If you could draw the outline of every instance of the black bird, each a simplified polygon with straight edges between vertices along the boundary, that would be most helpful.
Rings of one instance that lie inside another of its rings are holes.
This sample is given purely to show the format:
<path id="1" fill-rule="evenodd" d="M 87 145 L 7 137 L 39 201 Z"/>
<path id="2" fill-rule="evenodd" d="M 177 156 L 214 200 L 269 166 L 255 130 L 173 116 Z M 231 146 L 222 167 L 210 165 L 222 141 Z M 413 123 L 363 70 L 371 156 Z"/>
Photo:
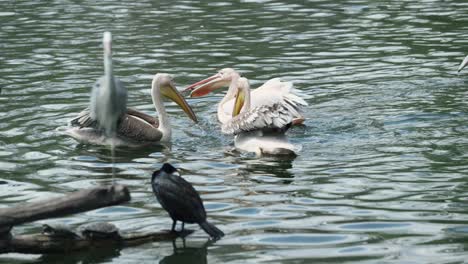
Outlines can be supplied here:
<path id="1" fill-rule="evenodd" d="M 176 221 L 182 221 L 182 232 L 184 228 L 184 223 L 198 223 L 202 229 L 214 239 L 218 239 L 224 235 L 224 233 L 206 220 L 206 212 L 202 201 L 199 195 L 192 185 L 180 176 L 174 174 L 178 170 L 168 163 L 165 163 L 160 170 L 156 171 L 153 173 L 151 182 L 153 191 L 158 201 L 161 205 L 169 214 L 173 221 L 172 227 L 171 231 L 175 231 Z"/>

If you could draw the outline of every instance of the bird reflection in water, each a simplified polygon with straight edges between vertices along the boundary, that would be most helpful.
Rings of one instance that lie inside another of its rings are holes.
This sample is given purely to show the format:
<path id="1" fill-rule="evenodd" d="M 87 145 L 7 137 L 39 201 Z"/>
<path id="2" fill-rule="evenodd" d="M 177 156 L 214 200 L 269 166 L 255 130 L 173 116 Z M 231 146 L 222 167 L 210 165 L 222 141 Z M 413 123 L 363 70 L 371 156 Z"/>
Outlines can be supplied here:
<path id="1" fill-rule="evenodd" d="M 121 248 L 103 247 L 98 250 L 86 250 L 77 252 L 67 253 L 65 258 L 63 254 L 47 254 L 43 255 L 40 259 L 40 263 L 56 264 L 71 263 L 83 264 L 94 263 L 101 263 L 112 262 L 113 259 L 117 259 L 121 254 L 120 252 Z"/>
<path id="2" fill-rule="evenodd" d="M 183 245 L 181 248 L 177 247 L 176 241 L 173 239 L 173 254 L 165 257 L 158 263 L 162 264 L 181 263 L 185 263 L 198 264 L 207 263 L 207 247 L 213 242 L 209 240 L 200 247 L 187 247 L 185 243 L 185 239 L 183 239 Z"/>
<path id="3" fill-rule="evenodd" d="M 124 146 L 115 149 L 116 158 L 118 158 L 118 161 L 124 163 L 131 163 L 137 157 L 146 157 L 150 156 L 155 153 L 160 153 L 165 156 L 171 157 L 172 143 L 168 142 L 159 143 L 143 148 L 136 148 Z M 100 146 L 98 145 L 91 148 L 88 144 L 82 143 L 76 144 L 75 150 L 77 151 L 76 155 L 81 156 L 94 156 L 106 162 L 110 162 L 111 160 L 108 154 L 108 150 L 107 146 Z"/>
<path id="4" fill-rule="evenodd" d="M 293 168 L 293 158 L 289 159 L 284 159 L 284 157 L 278 157 L 270 156 L 272 157 L 252 158 L 251 160 L 247 160 L 243 159 L 238 162 L 243 166 L 239 168 L 238 174 L 247 176 L 249 178 L 253 175 L 265 175 L 284 179 L 283 182 L 284 184 L 288 184 L 292 183 L 292 179 L 294 178 L 294 174 L 289 170 Z"/>

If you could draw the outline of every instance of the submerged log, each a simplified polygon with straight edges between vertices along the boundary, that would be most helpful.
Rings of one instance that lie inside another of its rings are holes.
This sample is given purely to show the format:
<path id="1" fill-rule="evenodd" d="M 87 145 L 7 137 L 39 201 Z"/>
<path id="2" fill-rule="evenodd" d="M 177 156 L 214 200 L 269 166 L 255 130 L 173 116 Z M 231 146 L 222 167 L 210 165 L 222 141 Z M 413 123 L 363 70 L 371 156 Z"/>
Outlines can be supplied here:
<path id="1" fill-rule="evenodd" d="M 49 199 L 36 202 L 27 203 L 17 206 L 0 209 L 0 237 L 5 236 L 11 227 L 17 225 L 42 219 L 58 217 L 92 210 L 103 207 L 119 204 L 130 200 L 130 193 L 127 187 L 120 185 L 113 185 L 99 187 L 78 191 L 62 197 Z"/>
<path id="2" fill-rule="evenodd" d="M 13 235 L 9 232 L 13 226 L 28 222 L 49 218 L 58 217 L 92 210 L 103 207 L 110 206 L 126 202 L 131 199 L 129 190 L 125 186 L 119 185 L 111 185 L 78 191 L 62 197 L 43 200 L 36 202 L 27 203 L 12 207 L 0 209 L 0 254 L 7 253 L 45 254 L 62 253 L 83 250 L 89 250 L 106 247 L 111 248 L 119 248 L 137 245 L 148 242 L 155 241 L 168 241 L 173 240 L 178 237 L 184 237 L 194 232 L 186 229 L 183 233 L 167 231 L 147 232 L 119 232 L 117 236 L 94 238 L 83 235 L 59 236 L 52 235 L 45 232 L 41 234 Z"/>
<path id="3" fill-rule="evenodd" d="M 133 246 L 154 241 L 168 241 L 176 239 L 178 237 L 184 237 L 194 232 L 191 230 L 186 230 L 180 233 L 178 232 L 164 231 L 154 232 L 121 234 L 121 238 L 105 238 L 97 239 L 75 238 L 55 237 L 42 234 L 26 235 L 18 235 L 5 240 L 0 240 L 0 254 L 7 253 L 42 254 L 66 253 L 74 251 L 103 248 L 106 247 L 124 247 Z"/>

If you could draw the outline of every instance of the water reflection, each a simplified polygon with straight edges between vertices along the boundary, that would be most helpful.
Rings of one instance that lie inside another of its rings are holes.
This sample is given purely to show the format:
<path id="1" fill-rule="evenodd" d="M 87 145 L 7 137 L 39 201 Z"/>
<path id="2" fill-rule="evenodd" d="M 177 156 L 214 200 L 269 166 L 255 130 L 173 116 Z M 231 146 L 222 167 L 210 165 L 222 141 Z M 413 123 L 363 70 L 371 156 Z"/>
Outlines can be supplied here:
<path id="1" fill-rule="evenodd" d="M 66 254 L 65 256 L 61 254 L 56 254 L 44 255 L 39 259 L 38 263 L 49 263 L 53 264 L 55 263 L 59 264 L 66 263 L 68 264 L 77 263 L 85 264 L 109 262 L 119 257 L 121 249 L 117 248 L 108 248 L 102 247 L 104 248 L 86 250 L 79 252 L 74 252 Z"/>
<path id="2" fill-rule="evenodd" d="M 245 165 L 242 169 L 245 175 L 256 175 L 271 176 L 279 178 L 290 179 L 294 177 L 293 173 L 290 172 L 290 170 L 293 166 L 294 157 L 289 158 L 283 157 L 263 157 L 259 159 L 244 160 Z M 283 183 L 291 183 L 292 181 L 288 180 L 284 180 Z"/>
<path id="3" fill-rule="evenodd" d="M 145 157 L 152 156 L 153 153 L 161 153 L 162 156 L 165 156 L 171 153 L 171 143 L 160 143 L 158 144 L 154 144 L 139 148 L 125 147 L 122 146 L 115 149 L 115 156 L 116 162 L 130 162 L 141 157 Z M 92 156 L 100 159 L 105 162 L 111 162 L 111 158 L 109 155 L 109 147 L 103 146 L 99 146 L 87 144 L 80 144 L 82 143 L 76 145 L 76 154 L 80 154 L 83 156 L 88 157 Z"/>
<path id="4" fill-rule="evenodd" d="M 153 229 L 170 226 L 171 220 L 156 203 L 149 184 L 151 172 L 165 162 L 174 163 L 202 195 L 209 217 L 229 235 L 208 250 L 211 257 L 223 263 L 301 262 L 316 258 L 320 262 L 350 263 L 373 262 L 463 262 L 467 260 L 463 228 L 468 225 L 466 213 L 468 183 L 467 72 L 455 73 L 468 45 L 466 24 L 468 5 L 459 0 L 435 1 L 300 1 L 290 2 L 277 0 L 227 2 L 187 1 L 121 1 L 112 3 L 96 1 L 4 1 L 0 13 L 0 62 L 0 178 L 7 184 L 0 184 L 0 206 L 45 197 L 65 195 L 69 190 L 94 186 L 110 177 L 111 160 L 105 147 L 78 144 L 75 140 L 59 135 L 56 130 L 89 104 L 89 90 L 97 76 L 96 69 L 102 67 L 99 40 L 105 30 L 115 32 L 116 59 L 116 74 L 128 85 L 130 106 L 155 114 L 148 91 L 151 76 L 156 72 L 168 72 L 175 76 L 180 88 L 220 68 L 233 67 L 244 73 L 255 88 L 275 76 L 292 82 L 308 101 L 306 126 L 289 130 L 291 142 L 302 144 L 303 149 L 295 159 L 287 160 L 225 152 L 234 140 L 220 133 L 215 111 L 223 93 L 215 93 L 202 99 L 190 99 L 201 119 L 199 125 L 192 125 L 175 104 L 166 104 L 173 128 L 173 142 L 167 147 L 154 146 L 138 149 L 118 149 L 116 156 L 117 181 L 132 189 L 132 201 L 124 206 L 70 217 L 74 222 L 95 221 L 107 216 L 123 225 Z M 164 243 L 143 245 L 106 256 L 96 256 L 96 262 L 136 262 L 165 255 Z M 14 228 L 17 233 L 27 232 L 38 223 Z M 330 244 L 319 243 L 323 239 L 332 238 Z M 198 230 L 187 242 L 197 238 Z"/>
<path id="5" fill-rule="evenodd" d="M 208 252 L 207 247 L 213 243 L 210 241 L 205 242 L 203 245 L 195 247 L 187 247 L 185 239 L 182 239 L 183 243 L 182 247 L 177 246 L 176 240 L 173 240 L 173 254 L 169 256 L 166 256 L 158 263 L 163 264 L 175 264 L 186 263 L 203 264 L 207 264 L 207 256 Z"/>

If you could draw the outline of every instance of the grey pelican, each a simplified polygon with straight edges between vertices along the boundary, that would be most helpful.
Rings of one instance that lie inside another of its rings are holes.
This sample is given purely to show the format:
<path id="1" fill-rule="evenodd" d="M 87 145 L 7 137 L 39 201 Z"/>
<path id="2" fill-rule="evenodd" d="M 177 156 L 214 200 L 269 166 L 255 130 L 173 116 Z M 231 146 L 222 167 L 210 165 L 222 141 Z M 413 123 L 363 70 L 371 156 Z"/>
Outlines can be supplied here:
<path id="1" fill-rule="evenodd" d="M 89 109 L 85 109 L 75 118 L 70 121 L 71 128 L 67 131 L 69 135 L 81 141 L 97 144 L 111 145 L 109 144 L 134 146 L 143 145 L 160 142 L 166 142 L 171 140 L 171 129 L 170 122 L 163 103 L 163 96 L 168 98 L 177 103 L 192 120 L 196 123 L 197 119 L 193 111 L 176 88 L 172 76 L 164 73 L 159 73 L 154 76 L 152 83 L 151 92 L 153 103 L 159 117 L 157 118 L 127 107 L 125 112 L 118 117 L 117 128 L 115 137 L 109 137 L 104 133 L 90 113 Z"/>
<path id="2" fill-rule="evenodd" d="M 112 37 L 110 32 L 105 32 L 103 38 L 104 60 L 104 75 L 95 84 L 92 90 L 90 104 L 90 114 L 92 119 L 97 121 L 99 125 L 109 136 L 115 134 L 117 127 L 117 123 L 121 115 L 125 114 L 127 99 L 127 90 L 121 81 L 113 75 L 112 54 Z"/>
<path id="3" fill-rule="evenodd" d="M 175 227 L 178 220 L 182 222 L 182 232 L 184 228 L 184 223 L 197 223 L 208 234 L 216 240 L 225 235 L 222 231 L 206 220 L 206 212 L 202 201 L 199 195 L 192 185 L 179 175 L 177 169 L 168 163 L 164 163 L 160 170 L 154 172 L 151 179 L 151 183 L 153 191 L 158 201 L 161 205 L 169 214 L 173 222 L 171 231 L 175 231 Z"/>
<path id="4" fill-rule="evenodd" d="M 460 65 L 457 71 L 459 72 L 468 65 L 468 56 L 466 56 Z"/>
<path id="5" fill-rule="evenodd" d="M 293 119 L 292 124 L 300 124 L 304 122 L 304 118 L 300 112 L 302 107 L 307 106 L 307 103 L 293 92 L 293 86 L 291 82 L 285 82 L 278 78 L 273 78 L 264 83 L 264 84 L 250 93 L 251 103 L 251 107 L 254 108 L 260 106 L 267 106 L 279 103 L 284 104 L 288 104 L 294 118 Z M 233 68 L 224 68 L 214 75 L 189 86 L 184 90 L 192 90 L 191 97 L 199 97 L 207 94 L 219 88 L 229 86 L 233 79 L 241 76 Z M 224 97 L 218 105 L 217 115 L 219 121 L 223 124 L 232 117 L 233 106 L 235 95 L 234 87 L 229 89 Z"/>

